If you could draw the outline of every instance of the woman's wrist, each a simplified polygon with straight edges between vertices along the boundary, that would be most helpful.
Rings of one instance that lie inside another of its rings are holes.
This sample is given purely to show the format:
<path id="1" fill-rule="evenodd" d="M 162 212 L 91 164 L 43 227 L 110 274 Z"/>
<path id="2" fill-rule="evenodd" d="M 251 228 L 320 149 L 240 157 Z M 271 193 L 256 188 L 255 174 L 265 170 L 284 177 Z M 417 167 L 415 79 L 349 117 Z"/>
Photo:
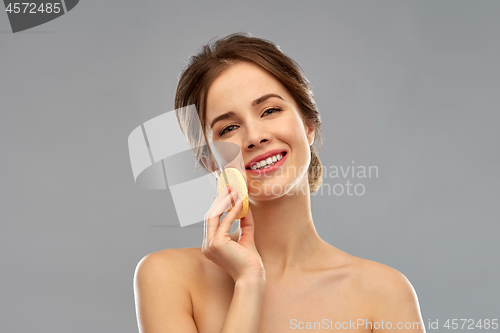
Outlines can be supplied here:
<path id="1" fill-rule="evenodd" d="M 261 274 L 250 275 L 244 276 L 235 281 L 235 288 L 241 287 L 245 289 L 255 289 L 259 290 L 263 292 L 265 290 L 266 284 L 265 274 L 264 272 L 260 275 Z"/>
<path id="2" fill-rule="evenodd" d="M 260 318 L 266 283 L 264 271 L 262 274 L 249 274 L 242 276 L 235 280 L 235 285 L 233 297 L 225 320 L 220 332 L 225 333 L 241 332 L 242 333 L 254 333 L 258 331 L 259 322 Z"/>

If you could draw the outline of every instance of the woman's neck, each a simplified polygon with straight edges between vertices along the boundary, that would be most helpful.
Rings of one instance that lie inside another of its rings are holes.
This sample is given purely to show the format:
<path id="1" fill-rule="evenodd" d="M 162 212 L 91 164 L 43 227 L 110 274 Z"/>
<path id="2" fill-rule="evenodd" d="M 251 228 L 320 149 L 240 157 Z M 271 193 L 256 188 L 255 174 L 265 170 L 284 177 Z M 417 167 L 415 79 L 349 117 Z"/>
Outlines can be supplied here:
<path id="1" fill-rule="evenodd" d="M 317 266 L 318 262 L 326 255 L 331 246 L 322 240 L 317 233 L 313 223 L 311 211 L 309 188 L 307 178 L 296 186 L 297 190 L 291 195 L 286 195 L 274 200 L 249 202 L 255 224 L 255 241 L 256 247 L 263 261 L 267 276 L 273 278 L 281 278 L 289 273 L 307 270 Z"/>

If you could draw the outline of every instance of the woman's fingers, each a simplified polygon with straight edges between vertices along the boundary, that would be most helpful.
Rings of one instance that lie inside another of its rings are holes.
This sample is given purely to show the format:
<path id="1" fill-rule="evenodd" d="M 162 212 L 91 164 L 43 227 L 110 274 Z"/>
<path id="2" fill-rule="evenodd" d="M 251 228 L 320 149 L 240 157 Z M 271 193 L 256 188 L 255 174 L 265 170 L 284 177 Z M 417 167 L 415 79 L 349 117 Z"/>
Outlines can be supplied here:
<path id="1" fill-rule="evenodd" d="M 228 234 L 233 221 L 235 220 L 235 218 L 242 208 L 243 207 L 242 202 L 239 198 L 235 205 L 231 210 L 222 220 L 216 232 L 215 236 L 219 236 L 221 235 Z"/>
<path id="2" fill-rule="evenodd" d="M 232 190 L 230 195 L 227 186 L 217 197 L 214 201 L 211 207 L 205 216 L 204 223 L 204 245 L 208 246 L 213 238 L 219 226 L 220 217 L 231 205 L 231 196 L 234 203 L 237 199 L 237 191 Z"/>
<path id="3" fill-rule="evenodd" d="M 240 220 L 240 224 L 241 232 L 240 241 L 238 242 L 245 244 L 254 243 L 254 234 L 255 224 L 253 218 L 252 212 L 250 206 L 248 209 L 247 215 L 241 219 Z"/>
<path id="4" fill-rule="evenodd" d="M 239 228 L 242 233 L 239 238 L 240 239 L 235 241 L 236 235 L 229 235 L 229 230 L 236 217 L 243 207 L 243 202 L 238 199 L 235 205 L 220 222 L 220 217 L 224 211 L 232 206 L 231 201 L 239 198 L 237 192 L 225 189 L 214 201 L 211 207 L 205 217 L 205 232 L 203 245 L 201 250 L 205 257 L 213 262 L 226 271 L 232 277 L 235 282 L 246 276 L 253 278 L 257 275 L 259 277 L 264 277 L 265 271 L 262 260 L 256 248 L 253 237 L 254 222 L 249 208 L 249 215 L 241 220 L 245 222 L 242 224 L 243 230 Z"/>

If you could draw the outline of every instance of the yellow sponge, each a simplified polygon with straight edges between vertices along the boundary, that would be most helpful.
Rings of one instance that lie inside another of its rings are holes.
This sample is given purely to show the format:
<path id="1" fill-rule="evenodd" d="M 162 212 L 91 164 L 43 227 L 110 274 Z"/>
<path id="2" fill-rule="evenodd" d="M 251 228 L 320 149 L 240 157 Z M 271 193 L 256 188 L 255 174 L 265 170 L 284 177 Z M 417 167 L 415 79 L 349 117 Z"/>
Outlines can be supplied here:
<path id="1" fill-rule="evenodd" d="M 243 206 L 241 210 L 235 219 L 241 219 L 247 215 L 249 202 L 248 199 L 248 189 L 242 174 L 238 169 L 234 168 L 226 168 L 220 176 L 218 184 L 218 192 L 219 194 L 224 190 L 227 185 L 231 186 L 232 190 L 236 190 L 238 194 L 238 199 L 242 199 Z M 229 212 L 233 207 L 227 210 Z M 227 177 L 227 182 L 225 181 Z"/>

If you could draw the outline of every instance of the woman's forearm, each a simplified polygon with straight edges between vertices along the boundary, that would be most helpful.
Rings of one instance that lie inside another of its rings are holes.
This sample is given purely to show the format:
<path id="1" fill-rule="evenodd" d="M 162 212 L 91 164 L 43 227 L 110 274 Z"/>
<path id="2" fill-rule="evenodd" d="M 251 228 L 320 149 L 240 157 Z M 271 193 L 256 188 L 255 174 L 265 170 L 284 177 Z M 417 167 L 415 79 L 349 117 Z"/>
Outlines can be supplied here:
<path id="1" fill-rule="evenodd" d="M 241 333 L 256 333 L 258 329 L 262 304 L 266 285 L 265 279 L 255 278 L 249 279 L 241 279 L 236 282 L 235 285 L 233 297 L 225 320 L 220 333 L 232 333 L 236 332 Z"/>

